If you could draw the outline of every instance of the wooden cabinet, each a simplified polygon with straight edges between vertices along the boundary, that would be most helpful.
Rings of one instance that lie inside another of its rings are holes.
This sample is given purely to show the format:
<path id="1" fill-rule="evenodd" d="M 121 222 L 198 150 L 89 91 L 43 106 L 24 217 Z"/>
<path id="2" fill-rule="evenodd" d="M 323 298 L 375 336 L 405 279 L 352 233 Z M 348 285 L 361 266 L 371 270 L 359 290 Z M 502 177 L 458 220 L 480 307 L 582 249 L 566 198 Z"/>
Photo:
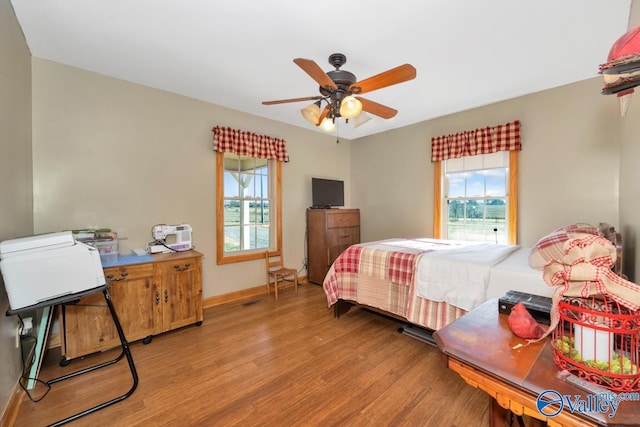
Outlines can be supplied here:
<path id="1" fill-rule="evenodd" d="M 201 257 L 179 258 L 173 258 L 160 262 L 156 265 L 161 292 L 161 298 L 164 305 L 162 311 L 160 333 L 195 323 L 201 322 L 203 318 L 202 307 L 201 264 Z"/>
<path id="2" fill-rule="evenodd" d="M 330 267 L 340 253 L 353 244 L 360 242 L 360 214 L 359 209 L 307 209 L 307 280 L 313 283 L 322 284 Z"/>
<path id="3" fill-rule="evenodd" d="M 143 263 L 105 268 L 104 273 L 109 286 L 109 292 L 128 342 L 144 339 L 146 343 L 150 342 L 151 336 L 187 325 L 201 323 L 203 318 L 202 299 L 201 254 L 195 251 L 187 251 L 177 253 L 153 255 L 155 261 Z M 62 329 L 62 353 L 67 360 L 120 345 L 120 341 L 114 324 L 101 293 L 96 293 L 81 299 L 75 304 L 68 304 L 63 307 L 60 314 Z"/>

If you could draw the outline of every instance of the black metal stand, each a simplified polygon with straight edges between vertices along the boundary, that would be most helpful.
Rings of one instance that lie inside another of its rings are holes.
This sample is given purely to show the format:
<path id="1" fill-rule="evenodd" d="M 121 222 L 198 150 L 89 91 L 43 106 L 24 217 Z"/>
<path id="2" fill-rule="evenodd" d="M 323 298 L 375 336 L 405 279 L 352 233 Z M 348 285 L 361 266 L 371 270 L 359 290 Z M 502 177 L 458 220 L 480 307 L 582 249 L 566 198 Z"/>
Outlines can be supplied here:
<path id="1" fill-rule="evenodd" d="M 11 310 L 7 311 L 7 315 L 12 315 L 46 306 L 70 303 L 83 296 L 102 291 L 117 330 L 121 342 L 122 350 L 119 356 L 112 360 L 108 361 L 86 368 L 52 379 L 46 382 L 49 385 L 57 383 L 116 363 L 126 356 L 133 380 L 132 386 L 126 393 L 122 395 L 58 421 L 49 426 L 60 426 L 119 402 L 129 397 L 136 390 L 138 383 L 138 376 L 128 344 L 114 307 L 106 283 L 105 285 L 73 295 L 57 298 L 18 310 Z"/>

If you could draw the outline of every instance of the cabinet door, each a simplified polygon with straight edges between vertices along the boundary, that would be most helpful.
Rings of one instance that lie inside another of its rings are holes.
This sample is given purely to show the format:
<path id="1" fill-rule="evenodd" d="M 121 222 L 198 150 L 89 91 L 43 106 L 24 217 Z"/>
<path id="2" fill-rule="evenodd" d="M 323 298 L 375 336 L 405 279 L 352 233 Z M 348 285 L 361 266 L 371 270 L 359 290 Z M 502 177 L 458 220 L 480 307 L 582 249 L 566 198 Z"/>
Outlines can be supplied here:
<path id="1" fill-rule="evenodd" d="M 203 321 L 202 300 L 201 267 L 200 257 L 171 260 L 159 263 L 162 293 L 163 311 L 162 332 L 167 331 Z"/>
<path id="2" fill-rule="evenodd" d="M 149 263 L 105 269 L 105 276 L 110 286 L 110 291 L 115 308 L 128 341 L 134 341 L 160 332 L 162 306 L 161 301 L 160 289 L 156 282 L 157 278 L 154 275 L 154 265 Z"/>
<path id="3" fill-rule="evenodd" d="M 153 264 L 141 264 L 129 266 L 107 268 L 103 271 L 109 285 L 109 291 L 114 307 L 127 339 L 131 342 L 156 333 L 160 323 L 161 315 L 160 294 L 154 283 L 154 271 Z M 96 293 L 80 299 L 77 304 L 64 305 L 64 356 L 69 359 L 115 347 L 120 345 L 118 334 L 102 293 Z M 156 294 L 159 300 L 156 304 Z"/>

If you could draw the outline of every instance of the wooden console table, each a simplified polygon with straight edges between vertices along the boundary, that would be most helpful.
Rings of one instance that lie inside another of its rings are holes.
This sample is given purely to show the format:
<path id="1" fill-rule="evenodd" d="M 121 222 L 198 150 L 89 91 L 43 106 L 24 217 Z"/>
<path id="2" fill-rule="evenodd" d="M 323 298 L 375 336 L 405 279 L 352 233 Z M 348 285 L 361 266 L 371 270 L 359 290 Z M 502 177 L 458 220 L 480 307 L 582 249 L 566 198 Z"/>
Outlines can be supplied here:
<path id="1" fill-rule="evenodd" d="M 559 426 L 594 426 L 599 425 L 638 426 L 640 422 L 640 401 L 625 401 L 621 402 L 614 417 L 610 418 L 606 413 L 572 412 L 565 406 L 559 414 L 553 417 L 548 417 L 540 413 L 537 408 L 537 399 L 539 394 L 546 390 L 554 390 L 562 395 L 579 396 L 584 399 L 593 394 L 568 382 L 559 375 L 560 371 L 554 363 L 549 339 L 527 345 L 527 341 L 514 336 L 508 326 L 508 316 L 498 313 L 498 300 L 494 299 L 485 303 L 433 334 L 440 349 L 446 356 L 448 367 L 459 374 L 468 384 L 485 392 L 492 398 L 491 409 L 491 426 L 507 426 L 508 410 L 517 415 L 524 415 L 540 421 L 540 425 Z"/>

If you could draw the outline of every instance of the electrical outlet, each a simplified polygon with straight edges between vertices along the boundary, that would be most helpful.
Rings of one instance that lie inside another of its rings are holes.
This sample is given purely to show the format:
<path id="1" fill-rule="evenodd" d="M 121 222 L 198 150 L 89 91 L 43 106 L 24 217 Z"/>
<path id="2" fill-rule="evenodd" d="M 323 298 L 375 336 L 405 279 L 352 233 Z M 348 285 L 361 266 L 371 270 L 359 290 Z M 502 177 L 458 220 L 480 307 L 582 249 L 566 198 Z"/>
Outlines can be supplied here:
<path id="1" fill-rule="evenodd" d="M 16 325 L 15 343 L 15 347 L 18 348 L 20 347 L 20 324 Z"/>

